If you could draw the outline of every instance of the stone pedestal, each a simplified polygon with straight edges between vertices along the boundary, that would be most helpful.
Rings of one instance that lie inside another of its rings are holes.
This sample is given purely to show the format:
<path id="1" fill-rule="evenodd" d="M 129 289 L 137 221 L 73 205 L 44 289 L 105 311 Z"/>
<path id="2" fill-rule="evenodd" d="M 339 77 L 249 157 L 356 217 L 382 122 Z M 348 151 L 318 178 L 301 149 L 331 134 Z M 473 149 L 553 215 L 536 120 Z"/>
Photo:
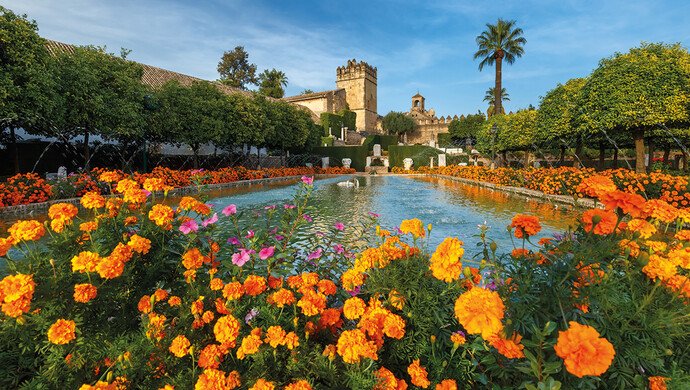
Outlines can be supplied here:
<path id="1" fill-rule="evenodd" d="M 373 147 L 373 153 L 374 157 L 380 157 L 381 155 L 381 145 L 379 144 L 374 144 Z"/>
<path id="2" fill-rule="evenodd" d="M 322 157 L 322 168 L 329 168 L 329 157 Z"/>
<path id="3" fill-rule="evenodd" d="M 429 167 L 432 168 L 434 168 L 434 158 L 432 157 L 430 157 L 430 163 Z"/>
<path id="4" fill-rule="evenodd" d="M 446 165 L 446 154 L 438 154 L 438 167 L 445 167 Z"/>

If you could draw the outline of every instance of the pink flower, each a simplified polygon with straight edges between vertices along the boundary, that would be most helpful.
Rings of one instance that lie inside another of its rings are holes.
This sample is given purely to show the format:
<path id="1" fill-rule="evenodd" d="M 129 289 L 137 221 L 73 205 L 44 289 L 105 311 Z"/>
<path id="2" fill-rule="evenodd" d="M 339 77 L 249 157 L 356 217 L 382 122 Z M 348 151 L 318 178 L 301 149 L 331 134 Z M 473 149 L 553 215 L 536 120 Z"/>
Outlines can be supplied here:
<path id="1" fill-rule="evenodd" d="M 252 308 L 247 314 L 245 317 L 245 323 L 248 324 L 256 317 L 259 313 L 258 309 L 254 308 Z"/>
<path id="2" fill-rule="evenodd" d="M 270 206 L 265 206 L 264 209 L 269 210 L 275 210 L 276 208 L 276 206 L 274 205 L 268 205 Z"/>
<path id="3" fill-rule="evenodd" d="M 212 217 L 208 219 L 202 221 L 202 225 L 203 227 L 207 227 L 209 225 L 213 224 L 218 221 L 218 217 L 217 213 L 214 213 Z"/>
<path id="4" fill-rule="evenodd" d="M 262 248 L 259 252 L 259 257 L 261 260 L 265 260 L 273 256 L 275 251 L 275 246 L 270 246 L 272 247 L 268 247 Z"/>
<path id="5" fill-rule="evenodd" d="M 372 212 L 367 213 L 373 218 L 375 218 L 375 219 L 380 217 L 380 214 L 379 214 Z"/>
<path id="6" fill-rule="evenodd" d="M 179 229 L 182 233 L 186 235 L 191 233 L 192 232 L 197 232 L 198 230 L 198 226 L 195 220 L 191 219 L 189 219 L 180 226 Z"/>
<path id="7" fill-rule="evenodd" d="M 345 252 L 344 247 L 340 244 L 335 244 L 333 247 L 333 248 L 337 254 L 341 254 Z"/>
<path id="8" fill-rule="evenodd" d="M 234 245 L 239 245 L 241 244 L 240 240 L 236 237 L 230 237 L 232 238 L 228 238 L 227 243 Z"/>
<path id="9" fill-rule="evenodd" d="M 151 192 L 147 190 L 143 189 L 145 190 L 142 190 L 142 192 L 147 196 L 145 197 L 149 197 L 151 194 Z"/>
<path id="10" fill-rule="evenodd" d="M 244 250 L 246 249 L 241 249 L 239 253 L 234 253 L 232 256 L 232 263 L 238 266 L 242 267 L 245 263 L 249 261 L 250 257 L 250 251 Z"/>
<path id="11" fill-rule="evenodd" d="M 228 216 L 236 214 L 237 210 L 236 205 L 232 204 L 230 204 L 222 210 L 222 213 L 226 216 Z"/>
<path id="12" fill-rule="evenodd" d="M 334 225 L 335 229 L 339 231 L 343 231 L 345 227 L 345 225 L 341 222 L 336 222 Z"/>
<path id="13" fill-rule="evenodd" d="M 312 217 L 307 214 L 304 214 L 303 217 L 307 222 L 313 222 L 313 221 Z"/>
<path id="14" fill-rule="evenodd" d="M 284 238 L 284 236 L 280 235 L 276 235 L 275 238 L 278 241 L 282 241 Z"/>
<path id="15" fill-rule="evenodd" d="M 313 185 L 313 182 L 314 178 L 312 177 L 302 176 L 302 178 L 301 179 L 304 184 L 309 185 Z"/>
<path id="16" fill-rule="evenodd" d="M 285 204 L 284 207 L 284 209 L 293 209 L 297 206 L 290 204 Z"/>
<path id="17" fill-rule="evenodd" d="M 322 255 L 322 250 L 323 249 L 319 248 L 317 250 L 313 252 L 308 255 L 307 260 L 312 260 L 319 259 Z"/>
<path id="18" fill-rule="evenodd" d="M 248 229 L 247 234 L 245 237 L 249 239 L 253 238 L 255 234 L 253 230 L 249 230 Z"/>

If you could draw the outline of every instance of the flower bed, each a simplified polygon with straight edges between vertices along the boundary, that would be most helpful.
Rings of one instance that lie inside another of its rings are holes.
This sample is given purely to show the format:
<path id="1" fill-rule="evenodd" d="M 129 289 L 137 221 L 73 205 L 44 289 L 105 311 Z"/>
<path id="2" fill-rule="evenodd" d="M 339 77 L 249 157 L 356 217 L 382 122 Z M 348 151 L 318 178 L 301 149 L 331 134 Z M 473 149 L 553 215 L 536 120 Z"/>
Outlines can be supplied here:
<path id="1" fill-rule="evenodd" d="M 0 387 L 196 389 L 390 389 L 525 388 L 529 389 L 681 387 L 690 380 L 688 349 L 690 330 L 690 230 L 683 230 L 680 211 L 665 202 L 611 189 L 611 182 L 594 180 L 581 190 L 594 195 L 606 208 L 585 211 L 577 230 L 535 243 L 529 239 L 542 229 L 537 217 L 516 214 L 507 231 L 480 225 L 476 240 L 483 253 L 480 269 L 463 266 L 464 242 L 450 236 L 429 253 L 425 241 L 434 230 L 417 219 L 407 220 L 391 231 L 376 225 L 376 213 L 362 227 L 338 223 L 298 243 L 296 236 L 320 217 L 309 201 L 313 178 L 305 177 L 292 202 L 250 212 L 248 221 L 233 204 L 216 211 L 201 200 L 185 196 L 174 209 L 144 193 L 163 185 L 161 177 L 149 177 L 143 181 L 126 178 L 110 183 L 119 197 L 106 198 L 91 191 L 80 200 L 91 216 L 80 220 L 75 206 L 66 203 L 51 205 L 48 222 L 18 221 L 0 241 L 0 257 L 7 261 L 8 275 L 0 281 L 0 352 Z M 497 258 L 493 234 L 512 234 L 515 246 L 511 256 Z"/>
<path id="2" fill-rule="evenodd" d="M 502 168 L 490 169 L 485 167 L 471 166 L 447 166 L 434 168 L 422 167 L 412 173 L 446 175 L 506 186 L 522 187 L 543 192 L 547 194 L 558 195 L 587 196 L 577 189 L 584 180 L 593 176 L 600 177 L 605 177 L 613 181 L 617 189 L 630 193 L 642 195 L 649 199 L 660 199 L 676 207 L 685 208 L 690 207 L 690 189 L 688 178 L 684 176 L 677 176 L 656 172 L 648 174 L 639 174 L 627 169 L 617 169 L 598 172 L 591 168 L 574 168 L 570 167 L 517 169 L 511 168 Z M 411 173 L 400 168 L 394 167 L 392 173 Z"/>
<path id="3" fill-rule="evenodd" d="M 4 183 L 0 183 L 0 207 L 43 202 L 53 199 L 63 199 L 79 197 L 88 192 L 96 192 L 100 194 L 107 194 L 111 192 L 108 184 L 130 176 L 121 171 L 111 171 L 100 168 L 95 168 L 88 172 L 72 174 L 64 179 L 47 181 L 35 173 L 19 174 L 7 179 Z M 151 173 L 134 173 L 133 178 L 142 186 L 147 179 L 154 179 L 166 188 L 176 188 L 197 185 L 222 184 L 242 180 L 318 174 L 351 174 L 356 170 L 339 167 L 332 167 L 324 169 L 303 167 L 297 168 L 265 168 L 257 170 L 248 169 L 243 167 L 229 167 L 211 171 L 205 170 L 175 170 L 157 166 Z M 105 179 L 101 175 L 107 172 Z"/>

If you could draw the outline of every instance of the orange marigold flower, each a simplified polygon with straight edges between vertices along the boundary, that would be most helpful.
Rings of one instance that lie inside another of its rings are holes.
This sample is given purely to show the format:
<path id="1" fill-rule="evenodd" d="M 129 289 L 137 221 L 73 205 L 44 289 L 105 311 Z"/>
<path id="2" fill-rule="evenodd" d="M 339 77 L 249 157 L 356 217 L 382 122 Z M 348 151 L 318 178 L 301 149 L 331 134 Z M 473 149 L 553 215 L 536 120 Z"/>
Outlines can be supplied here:
<path id="1" fill-rule="evenodd" d="M 226 390 L 238 388 L 241 385 L 239 379 L 239 375 L 236 370 L 226 376 L 225 372 L 211 368 L 206 368 L 197 380 L 194 389 L 197 390 Z"/>
<path id="2" fill-rule="evenodd" d="M 641 195 L 620 191 L 612 191 L 600 195 L 599 198 L 607 210 L 616 211 L 616 209 L 620 209 L 624 213 L 629 215 L 634 218 L 639 218 L 644 216 L 644 209 L 646 201 Z"/>
<path id="3" fill-rule="evenodd" d="M 366 304 L 361 298 L 357 297 L 351 297 L 345 301 L 343 308 L 343 313 L 346 319 L 354 320 L 360 318 L 364 313 L 366 308 Z"/>
<path id="4" fill-rule="evenodd" d="M 389 303 L 395 308 L 399 310 L 402 310 L 405 304 L 405 298 L 401 293 L 394 289 L 393 289 L 389 292 L 388 299 Z"/>
<path id="5" fill-rule="evenodd" d="M 457 390 L 457 384 L 455 380 L 450 379 L 446 379 L 436 385 L 436 390 Z"/>
<path id="6" fill-rule="evenodd" d="M 260 336 L 253 333 L 243 338 L 240 346 L 237 350 L 236 355 L 238 359 L 242 360 L 248 355 L 258 352 L 259 348 L 263 343 Z"/>
<path id="7" fill-rule="evenodd" d="M 292 291 L 282 288 L 281 288 L 270 295 L 267 299 L 268 303 L 274 305 L 279 308 L 283 308 L 285 306 L 294 304 L 296 300 L 294 295 Z"/>
<path id="8" fill-rule="evenodd" d="M 78 208 L 72 204 L 68 203 L 57 203 L 50 206 L 48 213 L 49 219 L 61 219 L 70 220 L 74 218 L 78 213 Z"/>
<path id="9" fill-rule="evenodd" d="M 210 368 L 217 369 L 222 361 L 224 356 L 223 349 L 219 345 L 215 344 L 210 344 L 205 346 L 200 353 L 198 361 L 198 366 L 201 368 Z"/>
<path id="10" fill-rule="evenodd" d="M 520 238 L 532 236 L 536 235 L 541 230 L 541 226 L 538 217 L 534 216 L 526 215 L 522 214 L 518 214 L 513 217 L 510 227 L 515 229 L 514 234 L 515 238 Z"/>
<path id="11" fill-rule="evenodd" d="M 21 220 L 14 223 L 8 230 L 8 232 L 15 242 L 26 241 L 35 241 L 40 239 L 45 233 L 45 229 L 43 225 L 39 222 L 35 220 Z"/>
<path id="12" fill-rule="evenodd" d="M 578 186 L 576 190 L 580 193 L 586 196 L 597 198 L 602 194 L 618 190 L 615 184 L 609 177 L 600 175 L 595 175 L 584 179 L 582 181 Z"/>
<path id="13" fill-rule="evenodd" d="M 285 390 L 312 390 L 312 388 L 310 384 L 305 380 L 299 380 L 297 381 L 292 383 L 284 387 Z"/>
<path id="14" fill-rule="evenodd" d="M 421 220 L 414 218 L 415 219 L 403 220 L 400 226 L 400 231 L 404 234 L 412 234 L 416 238 L 425 237 L 426 233 L 425 229 Z"/>
<path id="15" fill-rule="evenodd" d="M 337 346 L 336 346 L 338 354 L 342 357 L 345 363 L 359 363 L 362 357 L 365 357 L 374 360 L 378 360 L 376 344 L 372 341 L 368 340 L 363 332 L 357 328 L 353 330 L 347 330 L 342 333 L 338 339 Z"/>
<path id="16" fill-rule="evenodd" d="M 170 188 L 169 186 L 165 185 L 165 180 L 161 178 L 155 177 L 151 178 L 148 178 L 144 180 L 144 184 L 143 185 L 144 189 L 150 192 L 161 191 L 166 190 Z"/>
<path id="17" fill-rule="evenodd" d="M 625 254 L 627 253 L 632 257 L 636 258 L 639 256 L 640 252 L 640 247 L 637 243 L 637 242 L 625 239 L 624 239 L 619 242 L 619 245 L 621 249 L 621 254 Z"/>
<path id="18" fill-rule="evenodd" d="M 33 275 L 25 274 L 16 274 L 7 276 L 0 281 L 0 301 L 3 313 L 10 317 L 17 318 L 30 311 L 30 307 L 36 285 L 33 279 Z"/>
<path id="19" fill-rule="evenodd" d="M 244 287 L 241 282 L 234 281 L 225 285 L 223 289 L 223 297 L 229 300 L 236 300 L 244 295 Z"/>
<path id="20" fill-rule="evenodd" d="M 230 344 L 234 345 L 235 340 L 239 334 L 240 324 L 238 320 L 234 317 L 229 314 L 219 318 L 216 322 L 213 329 L 215 337 L 218 342 L 222 344 Z"/>
<path id="21" fill-rule="evenodd" d="M 418 387 L 424 388 L 428 388 L 431 384 L 428 378 L 428 374 L 425 368 L 420 365 L 420 359 L 416 359 L 408 366 L 407 371 L 410 376 L 412 384 Z"/>
<path id="22" fill-rule="evenodd" d="M 87 303 L 93 299 L 97 296 L 97 288 L 91 284 L 87 283 L 83 284 L 78 284 L 74 286 L 74 293 L 73 295 L 75 302 L 83 303 Z"/>
<path id="23" fill-rule="evenodd" d="M 181 305 L 181 300 L 179 297 L 175 296 L 171 296 L 167 301 L 168 305 L 172 307 Z"/>
<path id="24" fill-rule="evenodd" d="M 655 226 L 647 221 L 643 219 L 633 219 L 627 222 L 626 229 L 633 232 L 638 232 L 640 235 L 640 237 L 645 239 L 649 238 L 654 234 L 655 234 L 657 230 Z"/>
<path id="25" fill-rule="evenodd" d="M 522 358 L 525 356 L 523 351 L 524 347 L 520 342 L 523 337 L 517 334 L 513 334 L 510 338 L 506 338 L 501 333 L 490 336 L 487 340 L 491 346 L 497 349 L 499 353 L 506 357 L 511 359 L 518 358 Z"/>
<path id="26" fill-rule="evenodd" d="M 648 378 L 649 382 L 649 390 L 666 390 L 667 388 L 666 382 L 670 379 L 666 377 L 657 376 L 653 376 Z"/>
<path id="27" fill-rule="evenodd" d="M 154 295 L 156 302 L 159 302 L 163 301 L 167 299 L 169 294 L 168 291 L 158 288 L 154 293 Z"/>
<path id="28" fill-rule="evenodd" d="M 243 285 L 245 293 L 250 296 L 256 296 L 262 293 L 266 290 L 267 286 L 266 279 L 263 277 L 256 275 L 249 275 L 245 280 Z"/>
<path id="29" fill-rule="evenodd" d="M 138 303 L 138 310 L 142 313 L 147 314 L 145 313 L 150 313 L 152 310 L 151 298 L 149 295 L 145 295 L 140 298 L 140 299 Z"/>
<path id="30" fill-rule="evenodd" d="M 275 389 L 275 385 L 271 382 L 262 378 L 257 380 L 253 386 L 248 389 L 250 390 L 273 390 Z"/>
<path id="31" fill-rule="evenodd" d="M 431 257 L 429 269 L 431 270 L 434 277 L 449 283 L 458 279 L 462 271 L 462 264 L 461 259 L 464 253 L 464 249 L 462 248 L 463 242 L 454 237 L 447 237 L 436 249 L 436 250 Z"/>
<path id="32" fill-rule="evenodd" d="M 296 333 L 292 332 L 288 332 L 284 339 L 285 346 L 290 350 L 291 350 L 295 348 L 300 345 L 299 340 L 299 338 Z"/>
<path id="33" fill-rule="evenodd" d="M 391 371 L 384 367 L 380 367 L 379 370 L 375 371 L 374 374 L 377 379 L 377 383 L 372 390 L 396 390 L 398 383 L 397 379 Z"/>
<path id="34" fill-rule="evenodd" d="M 304 315 L 309 316 L 313 316 L 318 314 L 326 308 L 327 297 L 323 294 L 310 289 L 308 289 L 303 291 L 303 295 L 301 299 L 297 302 L 297 306 L 301 308 Z"/>
<path id="35" fill-rule="evenodd" d="M 96 221 L 90 221 L 88 222 L 80 223 L 79 230 L 88 233 L 95 231 L 98 227 L 98 222 Z"/>
<path id="36" fill-rule="evenodd" d="M 343 288 L 349 291 L 353 290 L 357 287 L 364 285 L 364 278 L 365 278 L 363 273 L 357 270 L 353 269 L 348 269 L 350 270 L 345 271 L 341 277 L 341 280 Z"/>
<path id="37" fill-rule="evenodd" d="M 149 219 L 159 226 L 169 231 L 172 227 L 171 222 L 174 217 L 174 212 L 169 206 L 161 204 L 154 204 L 148 214 Z"/>
<path id="38" fill-rule="evenodd" d="M 136 181 L 126 178 L 127 179 L 123 179 L 118 182 L 116 187 L 116 191 L 123 194 L 129 190 L 138 189 L 140 188 L 138 183 Z"/>
<path id="39" fill-rule="evenodd" d="M 687 276 L 681 275 L 674 275 L 662 281 L 665 286 L 676 292 L 680 295 L 686 298 L 690 298 L 690 280 Z"/>
<path id="40" fill-rule="evenodd" d="M 283 279 L 282 277 L 278 278 L 279 277 L 269 276 L 268 279 L 268 283 L 270 288 L 272 289 L 276 289 L 282 286 L 283 284 Z"/>
<path id="41" fill-rule="evenodd" d="M 138 222 L 138 218 L 135 216 L 128 216 L 130 217 L 126 217 L 123 222 L 124 224 L 124 226 L 130 226 L 135 224 Z"/>
<path id="42" fill-rule="evenodd" d="M 182 264 L 185 268 L 189 270 L 193 270 L 197 269 L 201 267 L 205 261 L 205 258 L 198 248 L 191 248 L 184 253 L 182 257 Z"/>
<path id="43" fill-rule="evenodd" d="M 600 337 L 600 334 L 593 327 L 580 324 L 571 320 L 568 330 L 559 332 L 557 343 L 554 347 L 556 354 L 563 359 L 567 371 L 580 378 L 584 376 L 598 376 L 607 371 L 613 360 L 615 353 L 613 346 L 607 339 Z"/>
<path id="44" fill-rule="evenodd" d="M 328 296 L 330 295 L 334 295 L 336 293 L 337 289 L 336 285 L 331 280 L 323 279 L 324 280 L 320 280 L 317 284 L 318 291 Z"/>
<path id="45" fill-rule="evenodd" d="M 614 232 L 618 221 L 617 215 L 613 212 L 599 209 L 591 209 L 584 212 L 582 216 L 583 227 L 586 232 L 592 232 L 597 235 L 606 235 Z"/>
<path id="46" fill-rule="evenodd" d="M 120 259 L 114 256 L 109 256 L 104 258 L 98 263 L 96 267 L 96 271 L 99 275 L 101 277 L 105 279 L 113 279 L 119 277 L 123 272 L 125 263 Z"/>
<path id="47" fill-rule="evenodd" d="M 99 209 L 104 207 L 106 203 L 106 199 L 97 192 L 93 191 L 89 191 L 83 195 L 80 201 L 83 207 L 87 209 Z"/>
<path id="48" fill-rule="evenodd" d="M 644 210 L 646 215 L 650 216 L 653 218 L 666 223 L 670 223 L 675 221 L 679 214 L 679 210 L 666 202 L 662 200 L 658 199 L 651 199 L 646 202 Z"/>
<path id="49" fill-rule="evenodd" d="M 462 326 L 471 334 L 481 334 L 484 339 L 499 332 L 504 328 L 501 322 L 504 316 L 504 305 L 498 293 L 490 290 L 478 287 L 474 287 L 460 295 L 456 301 L 454 310 L 456 317 Z"/>
<path id="50" fill-rule="evenodd" d="M 336 353 L 336 346 L 332 344 L 328 344 L 324 349 L 322 353 L 322 355 L 326 357 L 331 361 L 333 361 L 335 357 Z"/>
<path id="51" fill-rule="evenodd" d="M 677 274 L 677 266 L 671 261 L 668 258 L 655 254 L 650 255 L 648 263 L 641 269 L 649 278 L 653 280 L 657 279 L 665 280 Z"/>
<path id="52" fill-rule="evenodd" d="M 391 337 L 396 339 L 400 339 L 404 336 L 405 332 L 405 322 L 402 317 L 396 314 L 390 314 L 386 315 L 384 322 L 383 331 L 386 336 Z"/>
<path id="53" fill-rule="evenodd" d="M 221 278 L 212 278 L 209 285 L 210 289 L 214 291 L 222 290 L 224 288 L 224 284 Z"/>
<path id="54" fill-rule="evenodd" d="M 88 273 L 97 271 L 96 270 L 97 265 L 101 262 L 100 254 L 88 251 L 83 251 L 78 254 L 71 259 L 72 269 L 73 272 Z"/>
<path id="55" fill-rule="evenodd" d="M 204 304 L 203 302 L 204 296 L 199 296 L 190 306 L 191 314 L 196 315 L 200 314 L 202 313 L 204 308 Z"/>
<path id="56" fill-rule="evenodd" d="M 174 355 L 179 358 L 181 358 L 188 354 L 191 345 L 188 339 L 183 335 L 178 335 L 172 342 L 168 350 Z"/>
<path id="57" fill-rule="evenodd" d="M 58 319 L 57 321 L 50 326 L 47 333 L 48 339 L 51 343 L 59 345 L 67 344 L 76 338 L 76 325 L 74 321 L 62 319 Z"/>
<path id="58" fill-rule="evenodd" d="M 464 344 L 466 342 L 466 338 L 462 332 L 461 331 L 457 331 L 457 332 L 452 333 L 450 339 L 453 344 L 454 344 L 454 348 L 456 348 L 460 345 Z"/>
<path id="59" fill-rule="evenodd" d="M 120 176 L 117 172 L 113 171 L 106 171 L 102 173 L 101 173 L 99 177 L 99 180 L 105 182 L 111 183 L 119 180 Z"/>
<path id="60" fill-rule="evenodd" d="M 285 343 L 285 339 L 286 333 L 284 329 L 280 326 L 272 326 L 267 329 L 266 334 L 264 341 L 274 348 Z"/>
<path id="61" fill-rule="evenodd" d="M 673 237 L 681 241 L 690 241 L 690 230 L 686 229 L 685 229 L 677 232 Z"/>
<path id="62" fill-rule="evenodd" d="M 136 252 L 140 254 L 146 254 L 150 251 L 151 245 L 151 241 L 148 239 L 140 236 L 134 233 L 130 238 L 127 244 L 129 246 Z"/>
<path id="63" fill-rule="evenodd" d="M 81 390 L 118 390 L 118 388 L 117 383 L 114 382 L 109 384 L 108 382 L 102 381 L 96 381 L 98 382 L 94 385 L 84 384 L 78 389 Z"/>
<path id="64" fill-rule="evenodd" d="M 15 243 L 14 238 L 10 236 L 11 237 L 4 238 L 0 238 L 0 256 L 5 256 L 9 250 L 14 244 Z"/>

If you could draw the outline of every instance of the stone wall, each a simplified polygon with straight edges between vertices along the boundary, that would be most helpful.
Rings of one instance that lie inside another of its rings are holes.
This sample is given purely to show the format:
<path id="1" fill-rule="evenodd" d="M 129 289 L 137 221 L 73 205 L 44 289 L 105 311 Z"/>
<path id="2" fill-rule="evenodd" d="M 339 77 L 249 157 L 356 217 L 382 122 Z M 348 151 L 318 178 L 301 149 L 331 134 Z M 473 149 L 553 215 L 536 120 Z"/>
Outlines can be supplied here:
<path id="1" fill-rule="evenodd" d="M 357 131 L 375 131 L 377 119 L 377 69 L 362 61 L 358 62 L 354 59 L 348 61 L 346 66 L 338 67 L 336 71 L 336 84 L 337 88 L 346 90 L 346 100 L 350 110 L 357 114 Z"/>
<path id="2" fill-rule="evenodd" d="M 346 89 L 337 89 L 335 90 L 327 91 L 295 96 L 284 98 L 286 102 L 298 105 L 305 107 L 311 111 L 317 116 L 324 112 L 335 113 L 339 112 L 347 107 L 346 93 Z"/>

